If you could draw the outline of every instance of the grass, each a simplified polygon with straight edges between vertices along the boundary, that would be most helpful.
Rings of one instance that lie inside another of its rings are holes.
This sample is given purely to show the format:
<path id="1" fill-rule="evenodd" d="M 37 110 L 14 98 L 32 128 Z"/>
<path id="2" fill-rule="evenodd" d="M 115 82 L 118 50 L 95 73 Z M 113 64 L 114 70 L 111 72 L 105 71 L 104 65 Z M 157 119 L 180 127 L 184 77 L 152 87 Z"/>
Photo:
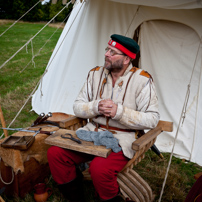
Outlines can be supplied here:
<path id="1" fill-rule="evenodd" d="M 3 111 L 7 125 L 11 122 L 17 113 L 21 108 L 38 82 L 45 69 L 51 55 L 62 31 L 62 29 L 58 29 L 52 38 L 47 43 L 46 42 L 50 37 L 57 28 L 51 27 L 47 27 L 33 39 L 32 44 L 30 43 L 25 47 L 12 59 L 3 66 L 0 70 L 0 101 L 1 107 Z M 42 28 L 46 24 L 42 23 L 35 23 L 37 24 L 20 22 L 14 26 L 3 35 L 0 38 L 1 55 L 0 56 L 0 65 L 1 65 L 17 52 L 22 46 Z M 30 99 L 28 103 L 25 107 L 17 119 L 11 127 L 24 127 L 30 125 L 37 116 L 34 112 L 31 112 L 31 104 Z M 5 23 L 5 20 L 0 27 L 0 33 L 7 29 L 12 23 Z M 32 46 L 33 48 L 34 55 L 38 53 L 40 49 L 45 43 L 46 44 L 37 57 L 34 58 L 34 63 L 32 63 Z"/>
<path id="2" fill-rule="evenodd" d="M 59 37 L 63 29 L 59 29 L 50 41 L 46 45 L 39 56 L 34 59 L 35 63 L 35 67 L 31 62 L 26 69 L 24 69 L 30 61 L 32 57 L 32 53 L 31 44 L 30 44 L 25 48 L 3 67 L 0 70 L 0 103 L 7 125 L 12 121 L 17 113 L 23 105 L 38 82 L 45 69 Z M 202 168 L 196 164 L 178 159 L 173 157 L 162 199 L 161 202 L 183 202 L 195 181 L 193 177 L 196 173 L 201 172 Z M 0 47 L 1 51 L 0 58 L 0 66 L 7 60 L 23 45 L 43 27 L 44 23 L 31 23 L 19 22 L 0 38 Z M 165 158 L 161 159 L 151 151 L 148 151 L 145 158 L 134 168 L 148 183 L 156 196 L 155 202 L 157 202 L 159 198 L 169 159 L 170 154 L 163 154 Z M 31 111 L 31 102 L 30 99 L 11 127 L 26 127 L 31 125 L 38 115 L 35 112 Z M 52 27 L 46 27 L 33 41 L 34 54 L 36 54 L 46 41 L 52 34 L 56 28 Z M 52 179 L 47 179 L 48 183 L 47 186 L 53 188 L 53 193 L 47 201 L 58 202 L 65 201 L 58 191 L 56 184 Z M 2 196 L 6 202 L 34 202 L 33 190 L 22 199 L 17 197 L 7 198 L 4 194 Z M 86 198 L 93 202 L 94 188 L 91 181 L 85 181 L 84 184 Z M 0 20 L 0 33 L 1 33 L 10 26 L 12 22 L 3 22 L 2 25 Z"/>
<path id="3" fill-rule="evenodd" d="M 196 164 L 189 162 L 184 161 L 180 159 L 173 157 L 172 160 L 163 194 L 161 202 L 184 202 L 185 199 L 188 193 L 195 181 L 193 176 L 197 173 L 202 171 L 201 167 Z M 164 159 L 161 159 L 151 151 L 148 151 L 144 160 L 137 165 L 135 169 L 148 183 L 151 187 L 155 195 L 156 195 L 155 202 L 157 202 L 159 198 L 167 168 L 169 159 L 171 155 L 166 153 L 162 155 L 164 155 Z"/>

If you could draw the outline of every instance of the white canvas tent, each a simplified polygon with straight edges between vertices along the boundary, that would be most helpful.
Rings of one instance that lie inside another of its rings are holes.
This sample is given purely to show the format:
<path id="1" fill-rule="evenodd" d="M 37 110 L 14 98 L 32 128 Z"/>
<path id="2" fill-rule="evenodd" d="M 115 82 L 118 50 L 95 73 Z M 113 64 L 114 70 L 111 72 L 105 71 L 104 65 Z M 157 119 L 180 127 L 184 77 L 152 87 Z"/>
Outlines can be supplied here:
<path id="1" fill-rule="evenodd" d="M 33 110 L 37 113 L 46 112 L 62 112 L 73 114 L 72 106 L 75 99 L 87 76 L 88 71 L 92 68 L 98 65 L 103 65 L 104 61 L 104 50 L 107 45 L 110 35 L 115 33 L 133 37 L 136 29 L 140 26 L 139 39 L 139 43 L 141 51 L 139 66 L 149 72 L 153 77 L 157 90 L 160 108 L 161 120 L 174 121 L 174 129 L 173 133 L 165 133 L 159 136 L 156 144 L 162 152 L 171 152 L 173 144 L 185 100 L 188 84 L 190 84 L 190 92 L 184 122 L 180 124 L 178 136 L 174 152 L 176 156 L 195 162 L 202 166 L 202 83 L 201 79 L 202 75 L 202 47 L 201 43 L 202 37 L 202 0 L 171 0 L 169 1 L 157 0 L 87 0 L 84 2 L 76 1 L 71 15 L 57 44 L 48 64 L 45 75 L 38 89 L 33 96 L 32 102 Z"/>

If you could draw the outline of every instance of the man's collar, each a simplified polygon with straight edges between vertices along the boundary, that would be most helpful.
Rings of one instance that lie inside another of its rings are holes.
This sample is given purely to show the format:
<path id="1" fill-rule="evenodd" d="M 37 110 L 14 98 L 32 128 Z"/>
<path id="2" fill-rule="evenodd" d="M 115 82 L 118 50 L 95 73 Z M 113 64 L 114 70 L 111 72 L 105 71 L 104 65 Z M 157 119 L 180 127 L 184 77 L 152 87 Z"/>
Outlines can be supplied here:
<path id="1" fill-rule="evenodd" d="M 132 63 L 131 62 L 125 71 L 123 75 L 124 76 L 128 74 L 128 73 L 133 67 Z"/>

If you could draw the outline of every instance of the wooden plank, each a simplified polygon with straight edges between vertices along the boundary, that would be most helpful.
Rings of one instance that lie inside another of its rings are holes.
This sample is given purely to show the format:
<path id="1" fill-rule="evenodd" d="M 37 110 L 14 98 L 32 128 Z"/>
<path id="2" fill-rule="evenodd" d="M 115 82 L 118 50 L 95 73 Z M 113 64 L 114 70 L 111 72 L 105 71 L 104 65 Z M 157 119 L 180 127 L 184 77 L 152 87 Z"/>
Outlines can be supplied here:
<path id="1" fill-rule="evenodd" d="M 106 149 L 106 147 L 104 146 L 97 146 L 92 142 L 85 141 L 83 140 L 79 140 L 83 143 L 82 144 L 78 144 L 78 143 L 73 141 L 69 139 L 65 139 L 60 136 L 63 134 L 68 133 L 72 134 L 73 137 L 77 139 L 79 139 L 76 135 L 75 131 L 64 129 L 59 129 L 57 132 L 50 136 L 45 139 L 45 143 L 48 144 L 53 145 L 64 148 L 80 152 L 90 154 L 97 156 L 104 157 L 106 158 L 111 152 L 111 149 Z"/>
<path id="2" fill-rule="evenodd" d="M 123 189 L 120 188 L 121 196 L 124 200 L 128 199 L 126 200 L 131 200 L 131 198 L 129 198 L 129 196 L 125 193 Z"/>
<path id="3" fill-rule="evenodd" d="M 144 200 L 149 202 L 149 194 L 148 194 L 146 189 L 142 185 L 139 181 L 128 172 L 122 172 L 123 175 L 127 177 L 127 179 L 129 179 L 141 193 L 144 197 Z M 119 177 L 119 174 L 118 175 Z"/>
<path id="4" fill-rule="evenodd" d="M 136 184 L 133 183 L 130 178 L 127 178 L 127 177 L 122 174 L 124 173 L 119 173 L 118 176 L 119 180 L 121 180 L 128 188 L 129 189 L 133 191 L 140 201 L 141 202 L 150 202 L 147 200 L 145 200 L 143 195 L 140 189 L 139 191 L 138 188 L 137 189 Z"/>
<path id="5" fill-rule="evenodd" d="M 152 191 L 150 187 L 146 181 L 136 172 L 132 169 L 130 169 L 129 172 L 139 183 L 143 186 L 149 195 L 150 200 L 152 197 Z"/>
<path id="6" fill-rule="evenodd" d="M 162 132 L 161 127 L 157 126 L 157 127 L 151 130 L 136 140 L 132 143 L 132 149 L 133 149 L 137 151 L 144 147 L 146 145 L 150 142 L 154 140 L 154 138 L 155 138 Z"/>
<path id="7" fill-rule="evenodd" d="M 162 131 L 172 132 L 173 130 L 173 122 L 163 121 L 160 120 L 157 126 L 157 127 L 161 127 L 162 129 Z"/>
<path id="8" fill-rule="evenodd" d="M 173 122 L 163 121 L 159 121 L 158 125 L 153 129 L 152 129 L 143 135 L 135 141 L 133 142 L 132 147 L 133 149 L 137 151 L 144 147 L 146 145 L 155 138 L 163 131 L 165 131 L 172 132 L 173 130 Z"/>
<path id="9" fill-rule="evenodd" d="M 83 119 L 73 116 L 74 117 L 70 117 L 66 119 L 59 122 L 59 126 L 62 128 L 66 128 L 70 126 L 72 126 L 78 123 L 82 123 L 85 119 Z"/>
<path id="10" fill-rule="evenodd" d="M 128 196 L 128 197 L 136 202 L 140 202 L 140 201 L 136 195 L 134 194 L 136 193 L 134 193 L 128 188 L 126 184 L 122 182 L 118 177 L 117 180 L 117 181 L 120 187 Z"/>

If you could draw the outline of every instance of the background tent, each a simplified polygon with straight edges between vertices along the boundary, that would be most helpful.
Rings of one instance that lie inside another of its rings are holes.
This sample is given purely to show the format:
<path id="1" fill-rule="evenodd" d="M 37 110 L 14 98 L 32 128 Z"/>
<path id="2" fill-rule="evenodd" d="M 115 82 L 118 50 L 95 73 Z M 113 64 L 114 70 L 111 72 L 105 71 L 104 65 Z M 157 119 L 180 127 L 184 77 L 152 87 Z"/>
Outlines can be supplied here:
<path id="1" fill-rule="evenodd" d="M 37 113 L 46 112 L 62 112 L 73 114 L 72 106 L 75 99 L 87 76 L 88 71 L 92 68 L 98 65 L 103 65 L 104 61 L 104 50 L 111 34 L 115 33 L 125 35 L 131 37 L 138 33 L 138 42 L 141 48 L 141 56 L 139 62 L 139 67 L 144 69 L 151 73 L 155 82 L 159 99 L 161 120 L 174 121 L 174 132 L 159 136 L 156 144 L 162 152 L 171 152 L 176 131 L 184 103 L 188 84 L 191 83 L 189 98 L 187 105 L 184 122 L 180 124 L 179 132 L 174 151 L 175 156 L 187 159 L 202 165 L 202 149 L 201 145 L 202 139 L 202 88 L 201 73 L 202 65 L 202 50 L 201 46 L 202 26 L 202 1 L 180 0 L 167 1 L 157 0 L 116 0 L 112 1 L 108 0 L 87 0 L 82 3 L 77 1 L 70 17 L 59 40 L 51 57 L 44 76 L 38 89 L 33 96 L 32 102 L 33 110 Z"/>

